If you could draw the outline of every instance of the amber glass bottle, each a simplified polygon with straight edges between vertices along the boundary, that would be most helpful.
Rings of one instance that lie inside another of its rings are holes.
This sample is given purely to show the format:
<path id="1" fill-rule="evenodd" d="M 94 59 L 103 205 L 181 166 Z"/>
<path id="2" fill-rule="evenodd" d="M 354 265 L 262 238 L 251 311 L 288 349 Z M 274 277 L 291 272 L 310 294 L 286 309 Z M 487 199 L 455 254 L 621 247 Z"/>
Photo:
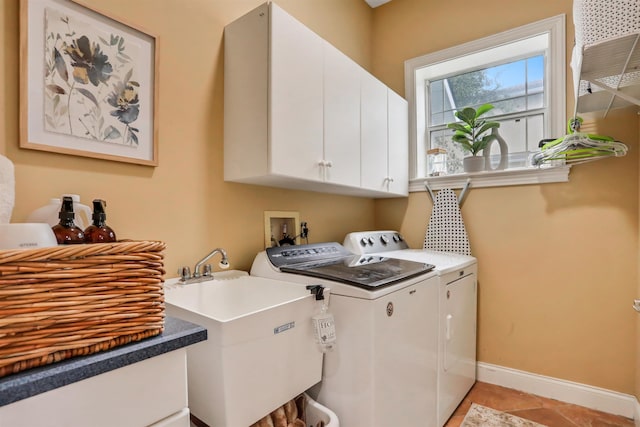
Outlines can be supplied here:
<path id="1" fill-rule="evenodd" d="M 84 243 L 84 232 L 74 223 L 75 215 L 73 208 L 73 201 L 71 197 L 64 196 L 62 201 L 61 208 L 59 215 L 60 222 L 52 227 L 54 233 L 56 237 L 58 244 L 79 244 Z"/>
<path id="2" fill-rule="evenodd" d="M 84 231 L 86 243 L 107 243 L 116 241 L 116 237 L 115 233 L 106 223 L 106 211 L 105 213 L 106 202 L 100 199 L 95 199 L 93 202 L 93 212 L 92 217 L 93 223 L 88 227 Z"/>

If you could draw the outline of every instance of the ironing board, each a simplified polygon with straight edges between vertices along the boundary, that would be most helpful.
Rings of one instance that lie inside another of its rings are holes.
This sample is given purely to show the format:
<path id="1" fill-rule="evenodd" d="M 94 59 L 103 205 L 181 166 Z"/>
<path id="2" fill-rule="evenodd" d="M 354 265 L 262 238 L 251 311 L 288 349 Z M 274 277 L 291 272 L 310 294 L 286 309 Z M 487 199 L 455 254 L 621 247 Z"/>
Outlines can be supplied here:
<path id="1" fill-rule="evenodd" d="M 448 252 L 466 255 L 471 255 L 470 247 L 467 233 L 461 213 L 458 199 L 454 191 L 450 189 L 441 189 L 433 199 L 434 201 L 432 213 L 429 222 L 424 241 L 423 248 L 437 251 Z"/>

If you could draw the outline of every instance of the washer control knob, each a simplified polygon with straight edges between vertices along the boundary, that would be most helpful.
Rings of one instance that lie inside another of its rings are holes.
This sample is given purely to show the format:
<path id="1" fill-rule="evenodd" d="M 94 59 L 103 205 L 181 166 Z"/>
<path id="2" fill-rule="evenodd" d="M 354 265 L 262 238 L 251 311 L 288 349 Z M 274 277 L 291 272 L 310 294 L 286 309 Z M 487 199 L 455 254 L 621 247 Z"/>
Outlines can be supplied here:
<path id="1" fill-rule="evenodd" d="M 405 241 L 404 240 L 401 234 L 397 233 L 399 234 L 396 234 L 397 237 L 399 242 Z"/>
<path id="2" fill-rule="evenodd" d="M 366 246 L 368 242 L 367 238 L 365 237 L 363 237 L 360 241 L 360 242 L 362 246 Z"/>
<path id="3" fill-rule="evenodd" d="M 383 245 L 387 245 L 389 242 L 389 240 L 387 236 L 385 235 L 381 235 L 380 240 Z"/>
<path id="4" fill-rule="evenodd" d="M 394 234 L 392 238 L 394 239 L 392 240 L 396 243 L 399 242 L 399 239 L 397 234 Z"/>
<path id="5" fill-rule="evenodd" d="M 368 240 L 368 241 L 370 245 L 374 245 L 375 243 L 375 239 L 374 241 L 373 237 L 369 237 Z"/>

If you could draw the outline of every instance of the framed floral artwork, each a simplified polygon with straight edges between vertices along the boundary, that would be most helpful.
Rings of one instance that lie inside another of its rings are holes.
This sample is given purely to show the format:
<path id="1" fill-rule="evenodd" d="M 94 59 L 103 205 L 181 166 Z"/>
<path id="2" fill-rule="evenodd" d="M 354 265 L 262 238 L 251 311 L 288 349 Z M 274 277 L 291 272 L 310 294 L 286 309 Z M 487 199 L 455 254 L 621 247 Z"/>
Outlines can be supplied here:
<path id="1" fill-rule="evenodd" d="M 20 0 L 20 21 L 20 147 L 153 166 L 158 166 L 157 119 L 157 58 L 155 37 L 134 27 L 81 4 L 76 0 Z"/>

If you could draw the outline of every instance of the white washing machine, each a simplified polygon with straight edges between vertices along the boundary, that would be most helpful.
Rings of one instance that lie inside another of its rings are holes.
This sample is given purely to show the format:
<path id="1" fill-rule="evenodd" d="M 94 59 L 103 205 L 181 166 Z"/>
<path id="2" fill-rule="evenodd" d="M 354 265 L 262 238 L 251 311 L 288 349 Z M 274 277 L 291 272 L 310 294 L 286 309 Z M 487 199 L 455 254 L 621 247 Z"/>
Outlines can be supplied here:
<path id="1" fill-rule="evenodd" d="M 470 256 L 419 249 L 410 249 L 400 234 L 395 231 L 367 231 L 350 233 L 345 237 L 344 246 L 353 253 L 361 255 L 375 255 L 433 264 L 439 279 L 438 329 L 439 333 L 438 348 L 437 405 L 437 426 L 442 427 L 453 413 L 475 382 L 476 376 L 477 270 L 477 260 Z"/>
<path id="2" fill-rule="evenodd" d="M 438 280 L 432 266 L 427 263 L 388 258 L 374 255 L 355 256 L 338 243 L 327 243 L 270 248 L 256 256 L 251 269 L 251 275 L 277 279 L 307 285 L 321 284 L 329 289 L 329 307 L 334 316 L 337 338 L 334 350 L 325 354 L 322 381 L 310 391 L 320 403 L 330 408 L 336 413 L 342 427 L 413 427 L 418 426 L 433 427 L 437 424 L 436 403 L 438 335 Z"/>

